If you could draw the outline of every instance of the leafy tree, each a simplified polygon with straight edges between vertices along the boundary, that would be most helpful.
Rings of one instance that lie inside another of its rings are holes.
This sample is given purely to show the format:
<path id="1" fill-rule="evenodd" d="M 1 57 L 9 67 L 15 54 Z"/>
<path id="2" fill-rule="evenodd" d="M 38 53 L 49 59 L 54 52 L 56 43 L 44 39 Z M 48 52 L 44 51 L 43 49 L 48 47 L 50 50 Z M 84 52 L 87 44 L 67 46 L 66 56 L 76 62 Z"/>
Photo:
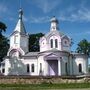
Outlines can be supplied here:
<path id="1" fill-rule="evenodd" d="M 9 46 L 9 40 L 4 36 L 2 34 L 3 30 L 5 32 L 7 27 L 6 26 L 4 23 L 0 22 L 0 61 L 4 60 L 3 59 L 3 57 L 5 57 L 7 53 Z"/>
<path id="2" fill-rule="evenodd" d="M 4 60 L 3 59 L 7 54 L 8 48 L 9 50 L 9 41 L 6 37 L 2 35 L 2 37 L 0 37 L 0 61 Z"/>
<path id="3" fill-rule="evenodd" d="M 44 36 L 44 34 L 40 33 L 36 33 L 38 34 L 30 34 L 29 37 L 29 51 L 31 52 L 35 52 L 39 51 L 39 41 L 40 37 Z"/>
<path id="4" fill-rule="evenodd" d="M 83 53 L 89 56 L 90 56 L 90 43 L 85 39 L 81 40 L 78 44 L 77 51 L 79 53 Z"/>
<path id="5" fill-rule="evenodd" d="M 0 22 L 0 35 L 2 35 L 3 30 L 5 32 L 7 27 L 6 26 L 3 22 Z"/>

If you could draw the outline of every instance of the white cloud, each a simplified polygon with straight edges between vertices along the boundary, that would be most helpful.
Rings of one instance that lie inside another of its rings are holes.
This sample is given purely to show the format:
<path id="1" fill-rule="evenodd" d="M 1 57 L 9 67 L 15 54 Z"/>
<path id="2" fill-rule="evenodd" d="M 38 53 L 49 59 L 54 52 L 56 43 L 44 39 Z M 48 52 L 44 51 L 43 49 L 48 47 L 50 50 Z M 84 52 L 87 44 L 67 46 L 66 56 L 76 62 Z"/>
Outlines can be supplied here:
<path id="1" fill-rule="evenodd" d="M 59 18 L 60 20 L 64 21 L 68 21 L 75 22 L 76 21 L 83 22 L 81 21 L 90 22 L 90 10 L 87 8 L 83 7 L 82 9 L 82 7 L 78 9 L 72 8 L 71 11 L 69 7 L 67 10 L 66 10 L 62 12 L 62 15 L 60 12 Z M 68 12 L 68 16 L 67 14 Z"/>
<path id="2" fill-rule="evenodd" d="M 85 34 L 90 35 L 90 31 L 86 31 Z"/>
<path id="3" fill-rule="evenodd" d="M 72 14 L 71 17 L 72 19 L 78 21 L 76 20 L 85 21 L 90 21 L 90 11 L 87 9 L 86 8 L 78 10 L 76 14 Z"/>
<path id="4" fill-rule="evenodd" d="M 51 11 L 58 5 L 60 5 L 58 4 L 62 1 L 60 0 L 35 0 L 35 2 L 39 8 L 43 10 L 44 13 L 47 13 Z"/>
<path id="5" fill-rule="evenodd" d="M 30 19 L 30 23 L 45 23 L 50 21 L 50 17 L 46 16 L 47 17 L 35 17 L 31 16 Z"/>
<path id="6" fill-rule="evenodd" d="M 70 9 L 70 6 L 68 9 L 62 12 L 60 12 L 59 16 L 56 17 L 61 21 L 65 21 L 76 22 L 90 22 L 90 13 L 89 9 L 85 8 L 85 7 L 78 9 L 78 10 L 74 8 L 74 7 Z M 42 23 L 49 22 L 51 17 L 45 16 L 47 17 L 35 17 L 31 16 L 30 18 L 30 22 L 33 23 Z M 67 16 L 67 14 L 68 14 L 68 15 Z"/>

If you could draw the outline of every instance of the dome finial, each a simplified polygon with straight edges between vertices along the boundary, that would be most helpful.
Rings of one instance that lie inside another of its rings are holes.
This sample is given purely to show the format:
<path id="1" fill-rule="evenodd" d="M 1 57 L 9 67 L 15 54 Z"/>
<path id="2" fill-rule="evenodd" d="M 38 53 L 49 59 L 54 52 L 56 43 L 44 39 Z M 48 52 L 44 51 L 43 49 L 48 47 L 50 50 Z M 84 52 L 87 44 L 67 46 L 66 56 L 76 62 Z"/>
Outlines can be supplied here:
<path id="1" fill-rule="evenodd" d="M 53 16 L 53 18 L 49 21 L 59 23 L 55 16 Z"/>
<path id="2" fill-rule="evenodd" d="M 23 12 L 21 8 L 19 10 L 19 19 L 22 19 Z"/>

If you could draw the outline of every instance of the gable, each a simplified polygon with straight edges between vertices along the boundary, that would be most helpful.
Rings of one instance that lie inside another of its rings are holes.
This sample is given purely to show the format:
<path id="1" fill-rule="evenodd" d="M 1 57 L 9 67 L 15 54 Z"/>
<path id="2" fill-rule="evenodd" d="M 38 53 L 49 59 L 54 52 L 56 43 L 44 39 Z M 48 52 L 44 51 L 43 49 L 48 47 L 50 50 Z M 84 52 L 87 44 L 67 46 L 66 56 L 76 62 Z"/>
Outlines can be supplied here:
<path id="1" fill-rule="evenodd" d="M 47 60 L 56 60 L 59 56 L 54 53 L 51 53 L 49 54 L 44 57 L 46 61 Z"/>

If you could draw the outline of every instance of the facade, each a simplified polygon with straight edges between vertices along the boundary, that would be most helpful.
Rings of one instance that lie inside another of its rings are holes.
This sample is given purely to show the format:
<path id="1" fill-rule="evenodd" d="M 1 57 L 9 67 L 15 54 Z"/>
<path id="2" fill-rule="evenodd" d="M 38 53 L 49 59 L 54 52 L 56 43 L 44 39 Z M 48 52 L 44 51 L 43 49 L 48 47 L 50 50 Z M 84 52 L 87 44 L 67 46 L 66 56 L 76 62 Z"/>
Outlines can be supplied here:
<path id="1" fill-rule="evenodd" d="M 71 50 L 71 38 L 59 31 L 59 29 L 58 24 L 59 24 L 58 20 L 54 17 L 50 20 L 51 24 L 50 30 L 49 33 L 48 33 L 39 40 L 40 48 L 40 52 L 29 52 L 28 49 L 28 36 L 25 29 L 22 18 L 23 13 L 21 8 L 20 10 L 19 13 L 19 19 L 15 28 L 13 32 L 10 36 L 10 47 L 8 51 L 7 55 L 4 59 L 4 60 L 1 64 L 1 73 L 3 73 L 5 75 L 23 75 L 40 76 L 38 75 L 47 76 L 54 76 L 71 75 L 82 75 L 87 74 L 88 64 L 88 59 L 86 55 L 77 53 L 72 53 Z"/>

